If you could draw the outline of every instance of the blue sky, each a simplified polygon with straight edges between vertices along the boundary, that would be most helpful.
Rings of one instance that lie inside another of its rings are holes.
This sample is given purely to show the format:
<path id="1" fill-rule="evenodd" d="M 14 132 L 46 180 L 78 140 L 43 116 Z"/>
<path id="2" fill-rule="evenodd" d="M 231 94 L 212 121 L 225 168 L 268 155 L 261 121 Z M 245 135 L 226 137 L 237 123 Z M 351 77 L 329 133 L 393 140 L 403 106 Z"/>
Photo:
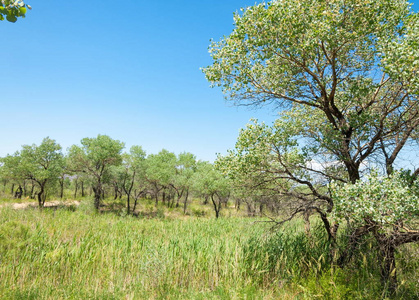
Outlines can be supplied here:
<path id="1" fill-rule="evenodd" d="M 233 27 L 233 13 L 241 7 L 253 5 L 255 1 L 238 0 L 156 1 L 129 0 L 125 1 L 88 1 L 26 0 L 33 8 L 26 17 L 13 24 L 4 21 L 0 23 L 3 45 L 0 50 L 1 63 L 0 84 L 1 89 L 0 106 L 2 111 L 0 121 L 0 157 L 20 149 L 23 144 L 39 144 L 46 135 L 58 141 L 65 149 L 73 144 L 78 144 L 82 138 L 106 134 L 125 143 L 127 148 L 133 145 L 140 145 L 149 153 L 156 153 L 164 148 L 177 153 L 184 151 L 193 152 L 199 159 L 213 161 L 216 152 L 225 153 L 227 149 L 233 148 L 240 128 L 244 127 L 252 116 L 271 124 L 275 117 L 275 112 L 269 108 L 254 110 L 233 106 L 225 101 L 220 89 L 211 89 L 200 69 L 212 63 L 207 49 L 211 39 L 219 40 L 223 35 L 228 35 Z M 417 12 L 419 1 L 413 1 Z"/>

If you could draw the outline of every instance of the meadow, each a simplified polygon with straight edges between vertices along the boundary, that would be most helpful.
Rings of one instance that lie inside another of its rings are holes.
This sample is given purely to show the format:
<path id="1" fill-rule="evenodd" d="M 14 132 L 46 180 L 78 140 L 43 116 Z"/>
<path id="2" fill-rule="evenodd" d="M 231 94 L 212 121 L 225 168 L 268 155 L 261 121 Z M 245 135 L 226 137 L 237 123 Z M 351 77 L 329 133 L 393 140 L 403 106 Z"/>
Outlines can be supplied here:
<path id="1" fill-rule="evenodd" d="M 312 233 L 316 238 L 306 237 L 302 221 L 296 220 L 277 230 L 271 231 L 271 225 L 260 218 L 249 218 L 242 216 L 232 208 L 225 208 L 222 218 L 215 219 L 209 207 L 202 209 L 202 205 L 193 204 L 191 210 L 196 213 L 184 216 L 176 209 L 169 209 L 163 206 L 153 210 L 152 202 L 143 206 L 144 214 L 137 217 L 124 215 L 116 203 L 107 211 L 96 213 L 91 200 L 82 200 L 79 206 L 63 206 L 42 209 L 32 208 L 16 210 L 4 205 L 0 210 L 0 298 L 5 299 L 333 299 L 377 299 L 389 297 L 380 286 L 378 274 L 367 272 L 363 265 L 370 263 L 367 255 L 344 270 L 329 265 L 324 256 L 328 243 L 321 230 L 314 225 Z M 405 264 L 399 274 L 400 285 L 397 297 L 401 299 L 413 299 L 419 297 L 418 245 L 408 245 L 399 254 L 398 261 Z"/>

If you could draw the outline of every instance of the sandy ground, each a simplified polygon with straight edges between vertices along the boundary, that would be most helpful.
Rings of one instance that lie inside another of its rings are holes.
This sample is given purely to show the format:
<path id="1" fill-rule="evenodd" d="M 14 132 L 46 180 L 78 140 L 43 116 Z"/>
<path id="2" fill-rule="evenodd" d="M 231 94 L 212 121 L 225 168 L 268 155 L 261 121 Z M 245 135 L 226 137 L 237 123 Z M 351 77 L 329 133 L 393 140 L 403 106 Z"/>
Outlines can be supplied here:
<path id="1" fill-rule="evenodd" d="M 23 202 L 21 203 L 8 203 L 0 204 L 0 208 L 5 206 L 9 206 L 13 208 L 14 209 L 24 209 L 30 207 L 38 207 L 38 203 L 36 202 Z M 49 201 L 45 202 L 45 207 L 54 207 L 62 205 L 69 206 L 73 205 L 77 206 L 81 203 L 78 201 L 72 200 L 74 201 Z"/>

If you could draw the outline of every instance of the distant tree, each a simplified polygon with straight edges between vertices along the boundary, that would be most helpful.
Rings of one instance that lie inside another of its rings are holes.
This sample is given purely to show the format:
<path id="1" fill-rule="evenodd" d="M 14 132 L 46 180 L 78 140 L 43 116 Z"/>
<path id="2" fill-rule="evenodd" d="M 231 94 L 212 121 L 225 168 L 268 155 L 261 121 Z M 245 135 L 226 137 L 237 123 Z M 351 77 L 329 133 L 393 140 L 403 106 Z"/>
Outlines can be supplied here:
<path id="1" fill-rule="evenodd" d="M 18 17 L 20 17 L 24 18 L 27 11 L 27 9 L 31 9 L 31 6 L 24 3 L 24 1 L 6 0 L 1 0 L 0 3 L 0 20 L 4 20 L 6 18 L 7 21 L 12 22 L 16 22 Z"/>
<path id="2" fill-rule="evenodd" d="M 51 186 L 56 183 L 63 168 L 63 155 L 61 152 L 61 146 L 51 139 L 46 137 L 39 146 L 35 145 L 23 145 L 21 151 L 16 153 L 12 156 L 7 156 L 4 161 L 6 168 L 8 168 L 15 178 L 25 179 L 30 180 L 37 185 L 39 190 L 37 194 L 38 204 L 41 209 L 45 203 L 45 192 L 48 185 Z"/>
<path id="3" fill-rule="evenodd" d="M 186 213 L 187 205 L 191 187 L 192 187 L 193 183 L 193 176 L 196 170 L 197 163 L 195 155 L 191 153 L 184 152 L 179 154 L 176 165 L 176 172 L 172 187 L 176 190 L 177 198 L 176 208 L 177 206 L 178 208 L 180 199 L 183 197 L 183 210 L 185 215 Z"/>
<path id="4" fill-rule="evenodd" d="M 227 202 L 230 196 L 231 192 L 231 182 L 209 162 L 199 162 L 197 165 L 197 169 L 193 176 L 193 186 L 194 190 L 206 197 L 210 198 L 213 205 L 214 210 L 216 218 L 219 218 L 222 204 Z"/>
<path id="5" fill-rule="evenodd" d="M 94 205 L 97 210 L 99 209 L 101 200 L 104 190 L 104 184 L 109 178 L 110 166 L 121 165 L 122 159 L 121 153 L 125 143 L 112 139 L 108 136 L 104 135 L 99 135 L 95 138 L 84 138 L 81 142 L 82 146 L 81 147 L 74 145 L 69 149 L 69 157 L 70 163 L 74 170 L 86 174 L 92 182 L 92 186 L 94 194 Z"/>
<path id="6" fill-rule="evenodd" d="M 150 184 L 154 194 L 156 207 L 158 203 L 158 196 L 163 189 L 163 203 L 166 199 L 165 191 L 168 191 L 174 179 L 176 172 L 176 165 L 177 159 L 175 154 L 164 149 L 157 154 L 151 154 L 147 157 L 146 162 L 146 176 L 147 180 Z"/>
<path id="7" fill-rule="evenodd" d="M 64 196 L 64 190 L 66 183 L 69 184 L 69 180 L 68 177 L 69 175 L 68 162 L 67 156 L 63 156 L 63 168 L 62 168 L 58 179 L 60 187 L 60 192 L 59 192 L 61 200 Z"/>
<path id="8" fill-rule="evenodd" d="M 130 206 L 130 200 L 134 197 L 134 206 L 131 212 L 134 212 L 136 208 L 139 197 L 145 194 L 146 190 L 145 178 L 146 168 L 146 153 L 141 146 L 132 146 L 129 153 L 125 153 L 123 156 L 123 160 L 122 165 L 118 168 L 119 178 L 122 188 L 125 193 L 127 197 L 127 214 L 130 214 L 131 211 Z"/>
<path id="9" fill-rule="evenodd" d="M 2 178 L 4 186 L 4 190 L 5 190 L 6 184 L 9 180 L 11 183 L 10 194 L 13 195 L 15 194 L 15 187 L 16 183 L 19 186 L 23 185 L 24 179 L 22 175 L 19 171 L 19 167 L 21 158 L 18 151 L 15 154 L 6 156 L 1 159 L 1 165 L 2 163 L 1 170 Z"/>

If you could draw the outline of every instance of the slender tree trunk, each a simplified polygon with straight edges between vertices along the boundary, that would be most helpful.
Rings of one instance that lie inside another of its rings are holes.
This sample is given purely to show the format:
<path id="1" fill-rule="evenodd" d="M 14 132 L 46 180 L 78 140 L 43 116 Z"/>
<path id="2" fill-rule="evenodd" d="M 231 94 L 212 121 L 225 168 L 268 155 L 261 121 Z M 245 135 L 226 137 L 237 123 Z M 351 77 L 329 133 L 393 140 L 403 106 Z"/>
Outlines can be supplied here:
<path id="1" fill-rule="evenodd" d="M 63 199 L 64 189 L 64 178 L 61 180 L 60 178 L 60 198 Z"/>
<path id="2" fill-rule="evenodd" d="M 211 195 L 211 200 L 213 204 L 217 220 L 219 217 L 219 212 L 221 207 L 220 200 L 217 202 L 219 202 L 218 205 L 215 199 L 214 200 L 214 195 Z"/>
<path id="3" fill-rule="evenodd" d="M 25 198 L 27 195 L 27 184 L 25 183 L 27 183 L 25 179 L 23 182 L 23 194 Z"/>
<path id="4" fill-rule="evenodd" d="M 21 199 L 22 197 L 23 190 L 21 186 L 22 185 L 19 185 L 15 192 L 14 197 L 14 198 L 18 198 Z"/>
<path id="5" fill-rule="evenodd" d="M 84 197 L 85 196 L 84 183 L 85 182 L 81 181 L 81 196 Z"/>
<path id="6" fill-rule="evenodd" d="M 12 197 L 14 193 L 14 188 L 15 184 L 13 183 L 12 182 L 11 193 Z"/>
<path id="7" fill-rule="evenodd" d="M 44 193 L 44 189 L 45 183 L 41 183 L 40 186 L 40 190 L 37 196 L 38 200 L 39 209 L 40 208 L 42 209 L 44 206 L 45 201 L 45 197 L 43 197 Z"/>
<path id="8" fill-rule="evenodd" d="M 240 210 L 240 206 L 241 202 L 240 198 L 236 198 L 235 205 L 236 210 L 239 211 Z"/>
<path id="9" fill-rule="evenodd" d="M 132 211 L 134 214 L 136 209 L 136 208 L 138 200 L 138 199 L 139 198 L 135 197 L 134 201 L 134 205 Z"/>
<path id="10" fill-rule="evenodd" d="M 118 189 L 117 185 L 114 185 L 114 199 L 115 201 L 118 197 Z"/>
<path id="11" fill-rule="evenodd" d="M 394 246 L 389 243 L 380 247 L 380 252 L 382 259 L 381 268 L 381 278 L 383 285 L 387 287 L 390 293 L 395 293 L 397 286 L 397 275 L 395 265 L 395 250 Z"/>
<path id="12" fill-rule="evenodd" d="M 187 204 L 188 200 L 189 190 L 186 190 L 186 192 L 184 200 L 184 204 L 183 211 L 185 215 L 186 213 Z"/>
<path id="13" fill-rule="evenodd" d="M 34 185 L 33 181 L 31 181 L 31 185 L 30 198 L 33 199 L 35 198 L 34 191 Z"/>
<path id="14" fill-rule="evenodd" d="M 75 187 L 74 198 L 75 200 L 77 196 L 78 186 L 78 180 L 76 177 L 75 182 Z"/>

